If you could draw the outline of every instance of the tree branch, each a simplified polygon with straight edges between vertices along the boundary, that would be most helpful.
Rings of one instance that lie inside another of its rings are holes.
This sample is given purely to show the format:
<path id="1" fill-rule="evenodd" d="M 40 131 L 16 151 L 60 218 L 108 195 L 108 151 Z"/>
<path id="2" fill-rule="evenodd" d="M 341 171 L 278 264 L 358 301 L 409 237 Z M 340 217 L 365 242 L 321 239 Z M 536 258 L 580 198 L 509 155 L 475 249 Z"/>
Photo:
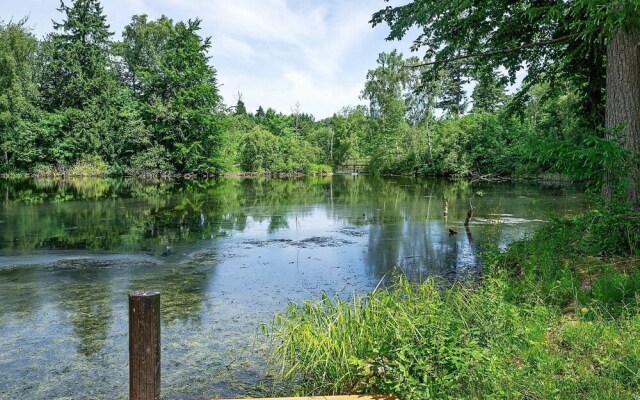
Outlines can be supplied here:
<path id="1" fill-rule="evenodd" d="M 523 50 L 528 48 L 545 46 L 562 42 L 575 37 L 579 35 L 577 33 L 557 38 L 523 45 L 516 47 L 505 49 L 496 50 L 472 54 L 458 56 L 447 59 L 412 65 L 404 65 L 404 68 L 416 68 L 434 65 L 436 64 L 447 63 L 471 58 L 486 57 L 502 54 L 507 54 Z"/>

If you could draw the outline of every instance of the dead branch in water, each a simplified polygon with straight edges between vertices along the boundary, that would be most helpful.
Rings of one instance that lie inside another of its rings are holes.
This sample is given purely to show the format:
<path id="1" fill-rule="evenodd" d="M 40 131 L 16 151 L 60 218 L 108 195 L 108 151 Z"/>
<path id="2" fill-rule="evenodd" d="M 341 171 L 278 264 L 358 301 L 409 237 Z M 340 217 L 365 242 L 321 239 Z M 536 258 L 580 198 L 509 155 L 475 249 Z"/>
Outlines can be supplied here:
<path id="1" fill-rule="evenodd" d="M 464 224 L 465 227 L 468 226 L 475 210 L 475 208 L 472 204 L 471 202 L 469 203 L 470 207 L 467 213 L 467 215 Z"/>
<path id="2" fill-rule="evenodd" d="M 496 174 L 487 174 L 483 175 L 477 174 L 473 174 L 469 177 L 471 178 L 471 182 L 483 181 L 494 182 L 500 182 L 509 181 L 510 179 L 506 177 Z"/>

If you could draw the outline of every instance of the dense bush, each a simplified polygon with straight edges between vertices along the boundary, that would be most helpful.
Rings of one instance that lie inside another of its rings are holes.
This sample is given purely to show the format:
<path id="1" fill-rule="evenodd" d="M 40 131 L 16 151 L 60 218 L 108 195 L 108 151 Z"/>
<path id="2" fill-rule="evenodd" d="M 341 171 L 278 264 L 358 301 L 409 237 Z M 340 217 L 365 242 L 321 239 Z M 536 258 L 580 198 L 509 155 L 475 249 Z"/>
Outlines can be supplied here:
<path id="1" fill-rule="evenodd" d="M 139 153 L 132 157 L 129 170 L 129 174 L 134 175 L 161 175 L 173 173 L 174 169 L 167 150 L 162 145 L 156 145 Z"/>
<path id="2" fill-rule="evenodd" d="M 241 168 L 246 171 L 259 172 L 292 173 L 311 173 L 318 150 L 314 148 L 308 143 L 292 137 L 286 136 L 278 136 L 259 126 L 257 126 L 244 136 L 244 140 L 241 146 Z"/>

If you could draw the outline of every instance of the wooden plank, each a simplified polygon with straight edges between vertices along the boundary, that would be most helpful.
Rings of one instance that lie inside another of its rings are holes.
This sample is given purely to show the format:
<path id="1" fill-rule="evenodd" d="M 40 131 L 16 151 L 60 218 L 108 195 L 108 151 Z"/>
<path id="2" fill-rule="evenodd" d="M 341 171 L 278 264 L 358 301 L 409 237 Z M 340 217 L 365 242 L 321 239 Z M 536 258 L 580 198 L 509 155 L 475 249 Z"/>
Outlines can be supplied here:
<path id="1" fill-rule="evenodd" d="M 276 398 L 266 398 L 244 399 L 228 399 L 231 400 L 397 400 L 397 397 L 392 395 L 343 395 L 339 396 L 326 396 L 304 397 L 298 397 Z"/>

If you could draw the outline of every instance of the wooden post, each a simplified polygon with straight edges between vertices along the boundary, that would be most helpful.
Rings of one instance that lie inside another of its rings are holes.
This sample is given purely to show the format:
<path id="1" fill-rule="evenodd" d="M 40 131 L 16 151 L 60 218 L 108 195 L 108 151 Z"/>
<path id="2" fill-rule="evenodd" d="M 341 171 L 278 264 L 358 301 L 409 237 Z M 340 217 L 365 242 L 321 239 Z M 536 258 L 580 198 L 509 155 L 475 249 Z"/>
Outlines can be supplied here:
<path id="1" fill-rule="evenodd" d="M 448 215 L 449 204 L 448 199 L 445 195 L 444 198 L 444 208 L 443 215 L 445 216 L 445 220 Z"/>
<path id="2" fill-rule="evenodd" d="M 155 291 L 136 291 L 129 294 L 129 355 L 130 377 L 130 400 L 160 400 L 160 293 Z"/>

